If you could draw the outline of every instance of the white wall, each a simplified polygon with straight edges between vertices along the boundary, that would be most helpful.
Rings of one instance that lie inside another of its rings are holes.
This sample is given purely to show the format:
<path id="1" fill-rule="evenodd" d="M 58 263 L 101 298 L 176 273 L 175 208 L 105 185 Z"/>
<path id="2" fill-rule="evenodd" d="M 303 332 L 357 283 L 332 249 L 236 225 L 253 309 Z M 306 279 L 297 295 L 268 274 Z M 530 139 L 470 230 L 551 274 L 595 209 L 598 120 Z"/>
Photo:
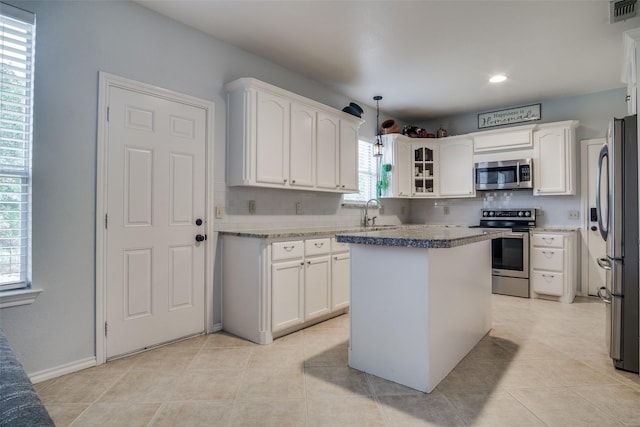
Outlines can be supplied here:
<path id="1" fill-rule="evenodd" d="M 582 210 L 580 191 L 580 140 L 605 137 L 609 121 L 613 117 L 622 117 L 626 115 L 625 89 L 621 88 L 593 94 L 542 101 L 541 110 L 542 119 L 538 123 L 545 123 L 569 120 L 579 120 L 580 124 L 576 131 L 576 145 L 575 150 L 577 170 L 576 172 L 577 192 L 576 196 L 542 196 L 534 197 L 531 190 L 487 192 L 478 192 L 477 197 L 469 199 L 415 200 L 411 202 L 410 221 L 414 223 L 439 224 L 443 223 L 472 225 L 478 223 L 481 208 L 488 207 L 518 207 L 537 208 L 544 214 L 537 219 L 540 226 L 550 226 L 581 227 L 582 219 L 568 219 L 568 210 Z M 477 112 L 430 121 L 418 124 L 431 132 L 443 127 L 449 131 L 449 135 L 463 134 L 478 131 L 477 122 Z"/>
<path id="2" fill-rule="evenodd" d="M 103 71 L 213 101 L 215 105 L 214 142 L 216 187 L 213 191 L 216 203 L 229 206 L 221 224 L 237 224 L 246 219 L 267 223 L 292 223 L 291 219 L 310 222 L 358 222 L 359 210 L 339 208 L 339 196 L 240 189 L 225 190 L 225 110 L 224 83 L 242 77 L 254 77 L 339 109 L 355 100 L 333 93 L 317 83 L 130 2 L 116 1 L 9 1 L 18 7 L 34 12 L 37 18 L 37 37 L 36 41 L 33 206 L 33 287 L 45 289 L 34 304 L 0 310 L 0 324 L 28 373 L 35 373 L 95 356 L 95 204 L 98 71 Z M 362 135 L 375 136 L 375 111 L 365 107 Z M 251 218 L 243 212 L 249 199 L 257 200 L 259 214 Z M 294 203 L 302 198 L 306 215 L 291 215 Z M 220 322 L 217 308 L 215 322 Z M 390 214 L 389 220 L 399 220 Z M 220 301 L 217 293 L 213 302 Z"/>

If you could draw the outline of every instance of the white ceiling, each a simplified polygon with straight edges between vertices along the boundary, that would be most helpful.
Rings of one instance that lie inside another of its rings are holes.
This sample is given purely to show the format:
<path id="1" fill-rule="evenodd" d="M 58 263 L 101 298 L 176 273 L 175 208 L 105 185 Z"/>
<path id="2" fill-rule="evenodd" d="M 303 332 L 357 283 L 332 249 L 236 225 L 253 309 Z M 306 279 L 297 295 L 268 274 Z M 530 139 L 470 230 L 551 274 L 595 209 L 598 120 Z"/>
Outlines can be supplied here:
<path id="1" fill-rule="evenodd" d="M 439 1 L 334 1 L 154 0 L 135 0 L 140 4 L 315 80 L 359 103 L 374 106 L 373 95 L 382 95 L 381 109 L 400 118 L 425 120 L 459 113 L 484 111 L 560 97 L 592 93 L 621 87 L 622 35 L 625 30 L 640 27 L 640 17 L 609 25 L 609 1 L 546 1 L 542 0 L 474 1 L 443 0 Z M 509 75 L 507 82 L 497 85 L 488 83 L 488 77 L 499 72 Z"/>

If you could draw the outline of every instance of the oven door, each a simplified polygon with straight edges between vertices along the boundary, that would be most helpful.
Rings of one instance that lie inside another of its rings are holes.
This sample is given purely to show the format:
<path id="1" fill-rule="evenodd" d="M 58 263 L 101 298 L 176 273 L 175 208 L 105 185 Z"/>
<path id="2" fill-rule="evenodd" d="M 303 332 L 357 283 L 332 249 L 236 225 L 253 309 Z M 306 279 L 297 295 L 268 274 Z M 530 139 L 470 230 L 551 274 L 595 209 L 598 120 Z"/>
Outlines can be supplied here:
<path id="1" fill-rule="evenodd" d="M 529 236 L 528 232 L 512 232 L 500 238 L 492 239 L 492 275 L 502 276 L 522 278 L 529 278 Z"/>

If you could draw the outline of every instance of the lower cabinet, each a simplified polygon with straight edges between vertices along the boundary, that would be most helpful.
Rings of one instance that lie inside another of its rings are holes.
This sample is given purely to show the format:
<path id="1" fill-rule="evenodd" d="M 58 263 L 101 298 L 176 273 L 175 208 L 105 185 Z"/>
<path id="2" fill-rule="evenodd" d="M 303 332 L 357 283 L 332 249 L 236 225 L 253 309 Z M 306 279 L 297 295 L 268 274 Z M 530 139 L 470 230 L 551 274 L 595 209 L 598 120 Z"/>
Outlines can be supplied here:
<path id="1" fill-rule="evenodd" d="M 557 300 L 564 303 L 572 303 L 575 297 L 577 285 L 576 240 L 576 232 L 534 232 L 531 236 L 530 275 L 532 294 L 535 297 Z"/>
<path id="2" fill-rule="evenodd" d="M 222 266 L 222 325 L 224 330 L 241 337 L 262 344 L 272 343 L 273 338 L 347 312 L 349 305 L 349 258 L 348 245 L 335 242 L 335 238 L 328 237 L 313 239 L 273 242 L 266 238 L 250 238 L 224 234 L 221 238 Z"/>

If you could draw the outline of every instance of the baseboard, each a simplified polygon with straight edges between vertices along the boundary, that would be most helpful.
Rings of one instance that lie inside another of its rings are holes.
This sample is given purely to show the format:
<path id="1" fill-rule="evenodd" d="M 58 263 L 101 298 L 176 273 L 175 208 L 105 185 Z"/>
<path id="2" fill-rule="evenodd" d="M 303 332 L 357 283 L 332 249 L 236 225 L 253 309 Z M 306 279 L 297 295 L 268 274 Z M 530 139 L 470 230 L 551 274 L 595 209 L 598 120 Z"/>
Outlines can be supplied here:
<path id="1" fill-rule="evenodd" d="M 214 323 L 211 333 L 213 333 L 220 332 L 222 329 L 222 323 L 216 323 L 215 325 Z"/>
<path id="2" fill-rule="evenodd" d="M 92 367 L 96 367 L 97 362 L 95 357 L 88 357 L 88 358 L 69 363 L 40 371 L 29 374 L 30 379 L 34 384 L 68 374 Z"/>

